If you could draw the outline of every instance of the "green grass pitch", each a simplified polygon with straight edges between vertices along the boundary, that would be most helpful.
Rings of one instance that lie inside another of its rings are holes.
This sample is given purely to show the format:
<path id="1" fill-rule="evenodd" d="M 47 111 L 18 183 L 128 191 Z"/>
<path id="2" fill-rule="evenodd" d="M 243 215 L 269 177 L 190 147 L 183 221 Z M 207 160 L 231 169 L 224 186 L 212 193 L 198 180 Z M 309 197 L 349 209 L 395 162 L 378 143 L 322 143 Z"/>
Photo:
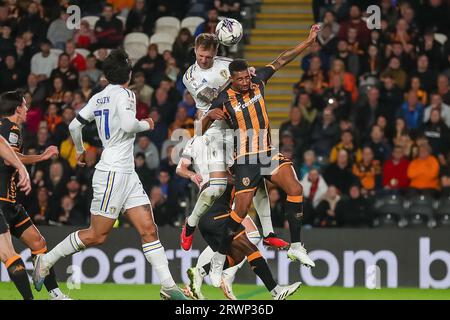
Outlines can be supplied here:
<path id="1" fill-rule="evenodd" d="M 408 300 L 412 299 L 417 300 L 427 299 L 438 300 L 450 300 L 450 289 L 444 290 L 405 288 L 390 289 L 386 288 L 372 290 L 364 288 L 320 287 L 313 287 L 303 286 L 294 295 L 288 298 L 288 300 L 338 300 L 342 299 L 355 300 Z M 128 285 L 106 284 L 82 284 L 80 290 L 68 290 L 64 282 L 61 287 L 64 293 L 69 294 L 71 298 L 78 300 L 159 300 L 159 286 L 155 285 Z M 265 288 L 261 286 L 252 285 L 234 284 L 234 291 L 239 300 L 267 300 L 271 298 Z M 0 283 L 0 300 L 15 300 L 21 298 L 19 294 L 12 283 Z M 207 298 L 211 300 L 221 300 L 225 299 L 220 289 L 205 285 L 201 289 Z M 40 292 L 33 291 L 36 299 L 49 299 L 47 292 L 44 289 Z"/>

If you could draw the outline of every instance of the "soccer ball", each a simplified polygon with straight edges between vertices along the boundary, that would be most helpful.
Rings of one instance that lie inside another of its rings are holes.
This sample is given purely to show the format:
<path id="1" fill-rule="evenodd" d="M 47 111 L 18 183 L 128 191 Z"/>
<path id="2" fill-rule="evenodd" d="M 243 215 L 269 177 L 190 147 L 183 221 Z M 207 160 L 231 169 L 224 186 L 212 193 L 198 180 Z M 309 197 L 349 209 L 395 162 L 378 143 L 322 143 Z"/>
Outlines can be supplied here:
<path id="1" fill-rule="evenodd" d="M 220 43 L 226 46 L 231 46 L 235 45 L 242 39 L 243 33 L 243 29 L 241 24 L 237 20 L 230 18 L 225 18 L 219 22 L 217 26 L 215 32 L 217 36 Z"/>

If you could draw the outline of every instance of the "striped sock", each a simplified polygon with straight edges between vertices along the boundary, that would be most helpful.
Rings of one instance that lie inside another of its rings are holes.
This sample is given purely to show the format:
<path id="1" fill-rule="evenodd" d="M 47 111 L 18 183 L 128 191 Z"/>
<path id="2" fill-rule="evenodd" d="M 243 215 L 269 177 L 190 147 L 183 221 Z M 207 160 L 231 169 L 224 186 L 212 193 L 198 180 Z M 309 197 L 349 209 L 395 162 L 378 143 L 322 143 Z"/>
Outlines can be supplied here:
<path id="1" fill-rule="evenodd" d="M 43 258 L 43 262 L 46 267 L 51 268 L 60 258 L 68 256 L 78 252 L 84 250 L 86 247 L 79 238 L 78 234 L 79 230 L 75 232 L 70 234 L 54 248 L 46 254 L 45 254 Z"/>
<path id="2" fill-rule="evenodd" d="M 142 246 L 144 254 L 148 262 L 152 265 L 159 279 L 162 286 L 167 288 L 172 287 L 176 284 L 175 283 L 171 275 L 168 265 L 168 261 L 165 252 L 164 248 L 159 240 L 152 242 L 143 244 Z"/>

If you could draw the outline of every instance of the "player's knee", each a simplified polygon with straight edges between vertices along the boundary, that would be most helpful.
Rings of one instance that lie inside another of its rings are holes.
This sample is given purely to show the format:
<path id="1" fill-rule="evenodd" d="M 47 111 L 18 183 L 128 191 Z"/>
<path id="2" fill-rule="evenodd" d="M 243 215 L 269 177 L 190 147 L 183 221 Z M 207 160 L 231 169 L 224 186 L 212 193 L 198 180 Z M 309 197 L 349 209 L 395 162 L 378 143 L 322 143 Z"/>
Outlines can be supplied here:
<path id="1" fill-rule="evenodd" d="M 46 242 L 43 236 L 42 235 L 36 236 L 35 239 L 34 238 L 30 247 L 31 250 L 32 248 L 32 251 L 36 251 L 41 250 L 45 248 L 46 248 Z"/>
<path id="2" fill-rule="evenodd" d="M 108 235 L 107 233 L 102 233 L 90 232 L 84 236 L 81 240 L 86 247 L 95 246 L 103 244 L 106 240 Z"/>
<path id="3" fill-rule="evenodd" d="M 141 233 L 140 235 L 144 243 L 147 243 L 152 242 L 158 240 L 158 232 L 157 225 L 153 222 L 148 224 L 147 224 L 145 228 L 139 233 Z"/>

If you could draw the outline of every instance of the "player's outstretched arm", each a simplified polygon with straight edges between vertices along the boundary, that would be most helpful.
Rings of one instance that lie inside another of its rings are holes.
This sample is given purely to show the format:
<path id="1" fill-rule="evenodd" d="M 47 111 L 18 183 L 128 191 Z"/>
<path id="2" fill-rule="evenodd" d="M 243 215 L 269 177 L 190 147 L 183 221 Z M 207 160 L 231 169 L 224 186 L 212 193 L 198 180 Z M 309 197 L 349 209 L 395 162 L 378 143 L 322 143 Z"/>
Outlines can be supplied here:
<path id="1" fill-rule="evenodd" d="M 276 71 L 288 64 L 304 51 L 307 48 L 313 44 L 316 38 L 318 33 L 321 29 L 321 24 L 314 24 L 311 28 L 308 38 L 304 41 L 300 43 L 296 46 L 281 53 L 276 60 L 274 60 L 271 64 Z"/>
<path id="2" fill-rule="evenodd" d="M 184 178 L 189 179 L 193 182 L 194 182 L 199 188 L 202 181 L 203 181 L 201 175 L 198 174 L 188 169 L 191 164 L 190 160 L 185 158 L 181 158 L 178 164 L 176 169 L 176 173 L 180 176 Z"/>
<path id="3" fill-rule="evenodd" d="M 21 162 L 26 165 L 36 163 L 50 159 L 50 158 L 58 156 L 59 154 L 58 148 L 55 146 L 49 146 L 42 154 L 38 155 L 24 155 L 20 153 L 17 153 L 18 156 Z"/>
<path id="4" fill-rule="evenodd" d="M 26 169 L 15 152 L 4 138 L 0 135 L 0 157 L 4 159 L 7 163 L 7 164 L 11 165 L 17 169 L 19 174 L 19 180 L 18 185 L 21 190 L 27 194 L 31 191 L 31 186 L 30 179 L 28 173 Z"/>

